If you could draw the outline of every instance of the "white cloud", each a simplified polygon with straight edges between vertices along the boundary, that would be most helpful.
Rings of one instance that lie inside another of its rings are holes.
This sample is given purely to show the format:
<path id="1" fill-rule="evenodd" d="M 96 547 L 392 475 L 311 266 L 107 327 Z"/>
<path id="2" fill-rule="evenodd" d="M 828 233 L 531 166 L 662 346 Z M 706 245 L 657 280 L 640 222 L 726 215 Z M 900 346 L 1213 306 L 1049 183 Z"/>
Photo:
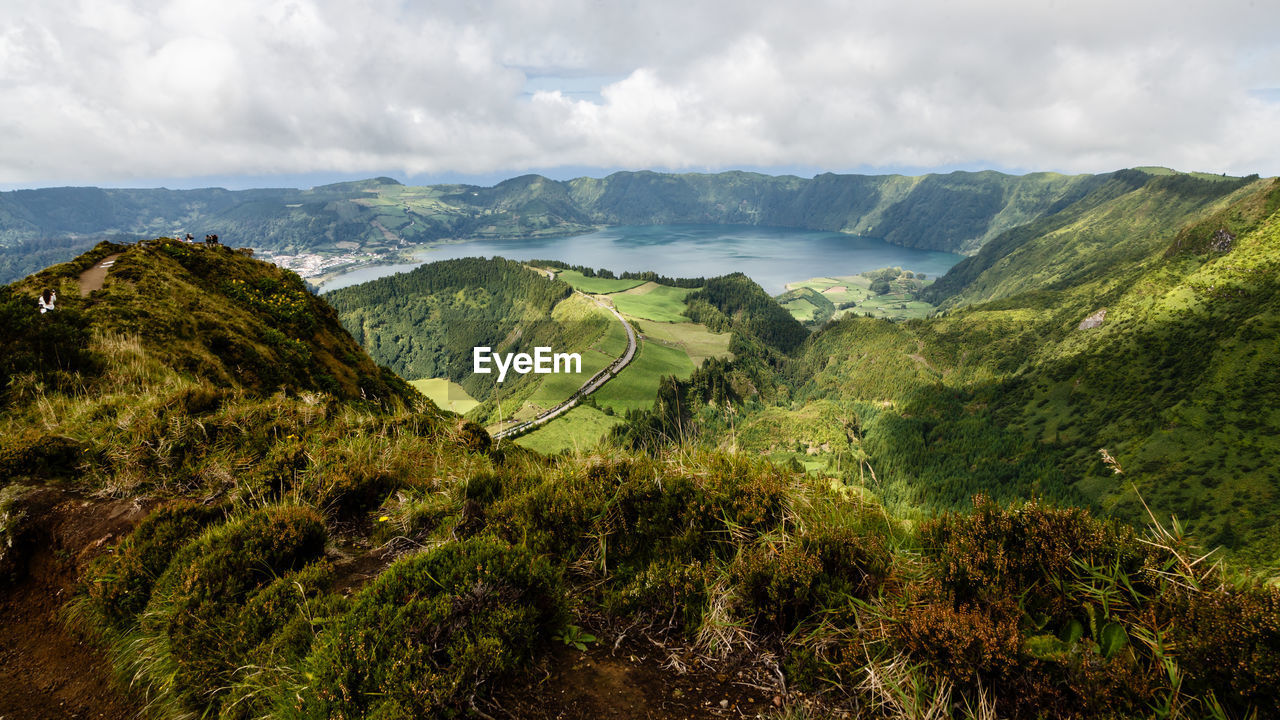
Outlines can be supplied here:
<path id="1" fill-rule="evenodd" d="M 298 0 L 28 2 L 10 0 L 12 22 L 0 35 L 0 183 L 37 185 L 53 182 L 118 183 L 133 178 L 323 172 L 487 173 L 558 167 L 700 168 L 794 166 L 821 168 L 987 165 L 1009 168 L 1098 171 L 1151 163 L 1211 171 L 1280 173 L 1280 105 L 1254 89 L 1280 86 L 1280 57 L 1271 38 L 1280 10 L 1269 3 L 1224 2 L 1184 8 L 1156 2 L 946 2 L 691 3 L 662 0 L 631 4 L 562 0 L 415 4 Z M 593 94 L 570 82 L 558 93 L 546 76 L 617 78 Z"/>

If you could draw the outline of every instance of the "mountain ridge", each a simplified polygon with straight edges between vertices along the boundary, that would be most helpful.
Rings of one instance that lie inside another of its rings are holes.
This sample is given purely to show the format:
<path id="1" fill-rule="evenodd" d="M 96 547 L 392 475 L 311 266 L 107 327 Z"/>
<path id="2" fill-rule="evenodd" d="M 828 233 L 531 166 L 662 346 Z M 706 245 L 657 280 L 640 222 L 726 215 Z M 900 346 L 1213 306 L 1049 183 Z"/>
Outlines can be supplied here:
<path id="1" fill-rule="evenodd" d="M 320 186 L 304 190 L 275 188 L 230 191 L 218 188 L 187 190 L 108 189 L 76 187 L 0 192 L 0 247 L 26 246 L 25 253 L 75 238 L 98 239 L 113 233 L 137 238 L 186 233 L 218 234 L 228 241 L 276 251 L 338 252 L 346 247 L 364 247 L 391 254 L 408 245 L 442 239 L 535 237 L 576 234 L 607 225 L 642 225 L 672 223 L 765 225 L 862 234 L 907 247 L 972 253 L 1007 230 L 1060 212 L 1123 172 L 1147 179 L 1169 176 L 1138 170 L 1089 175 L 1032 174 L 1011 175 L 991 170 L 915 176 L 821 174 L 811 179 L 734 171 L 712 174 L 623 171 L 601 178 L 582 177 L 560 182 L 536 175 L 517 176 L 490 187 L 457 184 L 410 187 L 386 177 Z M 14 278 L 26 265 L 8 271 Z"/>

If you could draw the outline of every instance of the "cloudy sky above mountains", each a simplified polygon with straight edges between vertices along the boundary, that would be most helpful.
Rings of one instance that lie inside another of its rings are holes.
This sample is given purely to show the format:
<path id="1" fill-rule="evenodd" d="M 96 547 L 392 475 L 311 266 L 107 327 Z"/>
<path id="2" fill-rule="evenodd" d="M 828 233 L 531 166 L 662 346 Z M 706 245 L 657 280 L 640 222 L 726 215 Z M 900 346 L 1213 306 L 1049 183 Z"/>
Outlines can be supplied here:
<path id="1" fill-rule="evenodd" d="M 495 179 L 533 170 L 562 177 L 620 169 L 911 172 L 943 169 L 1102 171 L 1147 163 L 1214 172 L 1280 174 L 1280 5 L 1270 0 L 1189 3 L 1074 0 L 760 3 L 756 2 L 533 0 L 485 3 L 310 0 L 150 0 L 8 0 L 0 41 L 0 187 L 64 184 L 135 185 L 288 184 L 287 179 L 342 179 L 389 173 L 403 180 Z"/>

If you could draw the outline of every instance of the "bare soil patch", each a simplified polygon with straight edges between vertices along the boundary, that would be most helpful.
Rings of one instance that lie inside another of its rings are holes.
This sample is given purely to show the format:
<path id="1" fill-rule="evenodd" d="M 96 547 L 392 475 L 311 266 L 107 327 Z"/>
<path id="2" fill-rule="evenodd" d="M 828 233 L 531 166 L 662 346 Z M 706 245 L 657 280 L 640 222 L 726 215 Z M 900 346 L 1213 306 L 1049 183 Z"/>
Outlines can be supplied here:
<path id="1" fill-rule="evenodd" d="M 67 630 L 58 614 L 64 604 L 72 597 L 81 568 L 127 533 L 145 516 L 148 507 L 133 500 L 94 501 L 50 487 L 37 493 L 26 509 L 35 522 L 25 544 L 29 554 L 15 581 L 0 586 L 0 691 L 0 718 L 6 720 L 31 719 L 35 720 L 107 718 L 116 720 L 138 716 L 141 701 L 114 683 L 111 667 L 101 650 Z"/>
<path id="2" fill-rule="evenodd" d="M 747 682 L 746 674 L 731 667 L 715 672 L 694 669 L 682 674 L 664 666 L 665 654 L 646 650 L 635 643 L 623 643 L 618 649 L 605 641 L 582 652 L 568 646 L 557 646 L 525 682 L 498 689 L 483 711 L 497 719 L 542 720 L 679 720 L 721 718 L 756 718 L 776 709 L 774 697 L 781 704 L 782 695 Z"/>

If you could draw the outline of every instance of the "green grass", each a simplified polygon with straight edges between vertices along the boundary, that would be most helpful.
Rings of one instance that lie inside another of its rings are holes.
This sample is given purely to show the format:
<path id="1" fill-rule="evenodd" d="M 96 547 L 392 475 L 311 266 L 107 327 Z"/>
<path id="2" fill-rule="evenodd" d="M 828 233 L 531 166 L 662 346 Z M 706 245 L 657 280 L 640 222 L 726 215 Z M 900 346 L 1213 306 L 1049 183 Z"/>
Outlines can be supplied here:
<path id="1" fill-rule="evenodd" d="M 529 434 L 517 438 L 515 442 L 521 446 L 545 454 L 553 454 L 564 450 L 587 449 L 594 448 L 613 426 L 621 424 L 622 418 L 616 415 L 610 416 L 593 407 L 578 407 Z"/>
<path id="2" fill-rule="evenodd" d="M 932 283 L 934 278 L 929 278 L 922 282 L 904 279 L 898 279 L 891 282 L 892 291 L 883 295 L 876 295 L 869 290 L 871 279 L 865 275 L 822 277 L 787 284 L 788 290 L 811 288 L 836 305 L 855 303 L 849 307 L 838 309 L 832 318 L 837 319 L 850 315 L 863 315 L 894 320 L 928 318 L 937 310 L 934 305 L 917 299 L 915 293 L 919 288 Z M 798 298 L 782 305 L 800 322 L 810 322 L 817 309 L 813 304 L 802 298 Z"/>
<path id="3" fill-rule="evenodd" d="M 431 378 L 411 381 L 408 383 L 428 398 L 439 407 L 460 414 L 465 414 L 480 403 L 469 395 L 460 385 L 445 378 Z"/>
<path id="4" fill-rule="evenodd" d="M 623 355 L 628 345 L 626 330 L 610 312 L 607 316 L 609 320 L 609 327 L 599 340 L 592 344 L 592 348 L 615 359 Z M 602 309 L 597 311 L 604 312 Z"/>
<path id="5" fill-rule="evenodd" d="M 800 298 L 783 303 L 783 307 L 789 311 L 797 320 L 803 323 L 809 323 L 813 321 L 815 316 L 820 310 L 814 304 L 802 298 Z"/>
<path id="6" fill-rule="evenodd" d="M 668 347 L 652 342 L 642 342 L 634 359 L 619 375 L 607 383 L 593 395 L 599 405 L 611 407 L 620 414 L 632 409 L 650 409 L 656 397 L 659 381 L 665 375 L 675 375 L 686 380 L 693 372 L 694 366 L 688 355 L 681 349 Z"/>
<path id="7" fill-rule="evenodd" d="M 550 374 L 543 377 L 542 381 L 520 410 L 515 415 L 516 419 L 531 419 L 543 411 L 555 406 L 564 401 L 596 373 L 617 359 L 617 355 L 610 355 L 594 349 L 587 349 L 579 353 L 582 358 L 582 372 Z"/>
<path id="8" fill-rule="evenodd" d="M 579 352 L 582 358 L 582 372 L 544 375 L 538 387 L 527 399 L 515 417 L 522 420 L 531 418 L 565 400 L 595 374 L 621 356 L 626 350 L 627 342 L 625 329 L 612 314 L 608 314 L 609 324 L 606 332 L 588 348 Z M 606 311 L 591 303 L 592 310 L 602 314 Z"/>
<path id="9" fill-rule="evenodd" d="M 619 311 L 633 317 L 661 322 L 684 322 L 689 319 L 684 315 L 684 298 L 693 290 L 686 288 L 677 288 L 649 282 L 630 290 L 612 295 L 609 300 L 613 302 Z"/>
<path id="10" fill-rule="evenodd" d="M 714 357 L 732 358 L 733 354 L 728 349 L 732 333 L 713 333 L 703 325 L 698 323 L 666 323 L 647 321 L 639 321 L 637 325 L 644 336 L 661 344 L 682 348 L 696 366 L 701 366 L 706 359 Z"/>
<path id="11" fill-rule="evenodd" d="M 592 294 L 604 294 L 621 292 L 642 285 L 644 281 L 636 279 L 628 280 L 593 277 L 586 277 L 576 270 L 565 270 L 557 271 L 557 278 L 567 283 L 576 290 Z"/>

